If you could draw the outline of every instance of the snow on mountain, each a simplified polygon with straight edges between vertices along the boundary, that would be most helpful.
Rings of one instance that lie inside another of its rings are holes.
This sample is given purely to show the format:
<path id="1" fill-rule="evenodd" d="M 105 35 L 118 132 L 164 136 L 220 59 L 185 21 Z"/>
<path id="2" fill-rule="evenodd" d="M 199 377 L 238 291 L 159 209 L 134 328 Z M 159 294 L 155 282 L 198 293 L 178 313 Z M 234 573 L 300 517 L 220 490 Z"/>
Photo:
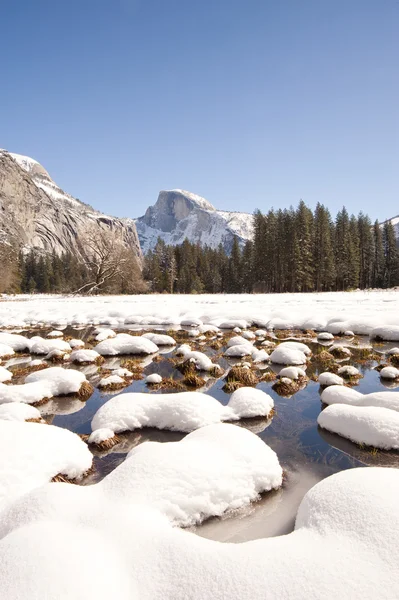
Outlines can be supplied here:
<path id="1" fill-rule="evenodd" d="M 114 235 L 120 235 L 126 247 L 132 248 L 136 255 L 141 258 L 141 253 L 135 225 L 133 219 L 120 219 L 106 215 L 83 203 L 61 189 L 52 179 L 44 167 L 34 159 L 0 149 L 0 230 L 3 244 L 11 241 L 26 249 L 34 248 L 48 252 L 62 253 L 67 251 L 77 255 L 85 253 L 85 239 L 89 232 L 93 232 L 93 227 Z"/>
<path id="2" fill-rule="evenodd" d="M 156 204 L 148 208 L 145 215 L 135 220 L 137 230 L 142 250 L 146 253 L 155 247 L 158 238 L 163 239 L 166 244 L 179 245 L 186 239 L 193 243 L 199 243 L 216 249 L 221 243 L 226 251 L 230 252 L 235 235 L 242 247 L 248 239 L 253 238 L 253 215 L 246 213 L 222 211 L 218 210 L 204 198 L 181 189 L 160 192 Z"/>

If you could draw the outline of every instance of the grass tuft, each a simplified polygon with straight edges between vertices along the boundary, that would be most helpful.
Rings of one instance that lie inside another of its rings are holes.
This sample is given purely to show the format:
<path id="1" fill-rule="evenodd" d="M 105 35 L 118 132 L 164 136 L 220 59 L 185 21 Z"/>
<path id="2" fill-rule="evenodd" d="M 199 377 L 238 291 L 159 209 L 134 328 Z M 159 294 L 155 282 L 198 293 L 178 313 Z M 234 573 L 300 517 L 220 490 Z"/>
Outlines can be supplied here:
<path id="1" fill-rule="evenodd" d="M 85 401 L 89 399 L 93 393 L 94 392 L 94 388 L 93 387 L 88 381 L 84 381 L 81 385 L 80 389 L 77 393 L 77 395 L 81 401 Z M 70 394 L 73 395 L 75 394 Z"/>
<path id="2" fill-rule="evenodd" d="M 109 450 L 120 443 L 121 443 L 122 439 L 121 437 L 115 434 L 114 436 L 103 441 L 98 443 L 92 444 L 91 445 L 101 450 Z"/>

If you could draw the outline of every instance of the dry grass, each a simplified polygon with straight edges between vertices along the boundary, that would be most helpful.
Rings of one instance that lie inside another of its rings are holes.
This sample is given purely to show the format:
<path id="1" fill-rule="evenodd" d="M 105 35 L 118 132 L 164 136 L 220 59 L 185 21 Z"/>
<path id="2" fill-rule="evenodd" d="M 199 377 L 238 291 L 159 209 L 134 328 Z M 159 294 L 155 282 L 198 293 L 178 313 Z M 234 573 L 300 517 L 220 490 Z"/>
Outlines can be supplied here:
<path id="1" fill-rule="evenodd" d="M 313 330 L 302 330 L 302 332 L 305 336 L 315 338 L 317 337 L 317 333 Z"/>
<path id="2" fill-rule="evenodd" d="M 259 379 L 255 373 L 251 369 L 238 366 L 235 366 L 230 369 L 225 378 L 225 384 L 222 390 L 226 391 L 231 388 L 235 386 L 236 383 L 241 384 L 236 387 L 245 386 L 255 386 L 259 383 Z"/>
<path id="3" fill-rule="evenodd" d="M 11 366 L 7 368 L 12 371 L 14 377 L 23 377 L 27 375 L 36 371 L 39 371 L 49 367 L 49 365 L 47 364 L 41 364 L 43 365 L 32 366 L 20 367 L 11 365 Z"/>
<path id="4" fill-rule="evenodd" d="M 245 386 L 244 385 L 238 381 L 229 381 L 231 382 L 226 382 L 222 388 L 225 393 L 231 393 L 238 389 Z"/>
<path id="5" fill-rule="evenodd" d="M 65 363 L 64 357 L 69 353 L 66 352 L 59 355 L 54 355 L 45 359 L 54 364 L 60 364 Z"/>
<path id="6" fill-rule="evenodd" d="M 387 364 L 382 363 L 382 364 L 377 365 L 374 370 L 378 371 L 379 372 L 384 368 L 390 366 Z"/>
<path id="7" fill-rule="evenodd" d="M 209 345 L 210 348 L 214 350 L 220 350 L 224 345 L 224 343 L 219 339 L 214 339 Z"/>
<path id="8" fill-rule="evenodd" d="M 109 438 L 98 443 L 92 444 L 91 445 L 101 450 L 109 450 L 121 442 L 122 442 L 122 438 L 119 436 L 115 434 L 112 438 Z"/>
<path id="9" fill-rule="evenodd" d="M 37 423 L 44 424 L 48 424 L 41 418 L 29 418 L 31 419 L 26 419 L 25 422 Z"/>
<path id="10" fill-rule="evenodd" d="M 84 381 L 81 386 L 78 392 L 77 391 L 77 395 L 81 401 L 85 401 L 89 399 L 93 393 L 94 392 L 94 388 L 93 387 L 88 381 Z M 74 395 L 76 394 L 72 394 L 70 395 Z"/>
<path id="11" fill-rule="evenodd" d="M 391 364 L 396 367 L 399 367 L 399 354 L 392 354 L 391 356 L 390 354 L 388 359 Z"/>
<path id="12" fill-rule="evenodd" d="M 198 376 L 195 372 L 190 372 L 185 375 L 185 376 L 182 381 L 183 384 L 188 387 L 199 388 L 204 386 L 206 382 L 205 381 L 202 377 Z"/>
<path id="13" fill-rule="evenodd" d="M 90 436 L 89 434 L 77 434 L 82 440 L 83 441 L 86 443 L 87 443 Z"/>
<path id="14" fill-rule="evenodd" d="M 276 380 L 276 376 L 277 377 L 275 373 L 271 371 L 267 371 L 267 372 L 263 374 L 263 375 L 260 379 L 260 381 L 268 382 Z"/>
<path id="15" fill-rule="evenodd" d="M 152 362 L 157 363 L 162 361 L 163 360 L 162 355 L 158 354 L 153 357 Z"/>
<path id="16" fill-rule="evenodd" d="M 141 360 L 137 359 L 126 359 L 121 362 L 121 367 L 131 371 L 132 375 L 128 378 L 135 380 L 139 380 L 143 378 L 144 370 L 143 366 L 141 364 Z"/>
<path id="17" fill-rule="evenodd" d="M 77 484 L 83 479 L 94 472 L 94 466 L 92 465 L 88 470 L 79 477 L 78 478 L 74 478 L 72 479 L 61 473 L 58 474 L 51 479 L 51 482 L 58 482 L 72 484 Z"/>
<path id="18" fill-rule="evenodd" d="M 170 389 L 173 390 L 182 391 L 186 390 L 186 386 L 182 383 L 182 380 L 177 380 L 171 377 L 167 378 L 165 378 L 158 384 L 152 384 L 148 383 L 147 386 L 153 389 L 160 390 Z"/>
<path id="19" fill-rule="evenodd" d="M 110 383 L 106 385 L 99 386 L 100 391 L 106 392 L 117 391 L 122 389 L 129 385 L 129 381 L 122 381 L 124 382 L 116 383 Z"/>
<path id="20" fill-rule="evenodd" d="M 293 380 L 289 383 L 285 382 L 280 379 L 278 379 L 274 385 L 272 389 L 277 392 L 281 396 L 291 396 L 297 392 L 300 388 L 299 382 Z"/>
<path id="21" fill-rule="evenodd" d="M 80 366 L 94 364 L 98 366 L 99 366 L 105 362 L 105 358 L 103 356 L 99 356 L 93 361 L 82 361 L 76 360 L 72 361 L 74 365 Z"/>

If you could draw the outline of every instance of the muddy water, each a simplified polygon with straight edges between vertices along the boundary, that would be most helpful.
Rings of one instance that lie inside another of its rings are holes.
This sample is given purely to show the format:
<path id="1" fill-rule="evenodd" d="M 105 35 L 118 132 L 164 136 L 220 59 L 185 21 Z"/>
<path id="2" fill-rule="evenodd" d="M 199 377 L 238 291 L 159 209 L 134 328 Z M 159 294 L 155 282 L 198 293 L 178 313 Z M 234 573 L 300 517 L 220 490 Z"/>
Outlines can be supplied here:
<path id="1" fill-rule="evenodd" d="M 317 416 L 323 408 L 320 399 L 320 386 L 310 379 L 306 387 L 289 398 L 281 397 L 272 389 L 273 383 L 261 383 L 257 386 L 272 396 L 274 400 L 276 413 L 271 420 L 257 419 L 242 421 L 236 425 L 250 429 L 276 452 L 285 472 L 284 484 L 281 490 L 264 495 L 260 500 L 244 510 L 227 514 L 223 518 L 211 519 L 195 529 L 198 535 L 217 540 L 237 542 L 289 533 L 293 529 L 298 506 L 306 492 L 320 480 L 340 470 L 369 465 L 399 467 L 399 454 L 392 452 L 372 452 L 317 427 Z M 138 380 L 115 394 L 105 393 L 96 388 L 90 399 L 86 402 L 68 398 L 55 399 L 38 408 L 48 422 L 78 433 L 87 434 L 91 432 L 91 420 L 97 409 L 113 395 L 128 392 L 149 392 L 143 380 Z M 121 435 L 123 442 L 108 452 L 94 452 L 95 473 L 84 481 L 85 486 L 97 482 L 121 463 L 132 448 L 146 441 L 173 442 L 183 438 L 184 434 L 152 429 L 146 429 Z M 380 390 L 399 390 L 396 386 L 387 388 L 381 382 L 378 372 L 372 369 L 378 362 L 358 363 L 355 348 L 353 358 L 342 363 L 357 366 L 364 376 L 355 389 L 364 393 Z M 168 359 L 174 356 L 174 350 L 167 349 L 162 352 L 162 361 L 154 362 L 149 358 L 143 360 L 144 376 L 156 372 L 164 377 L 179 376 L 173 365 Z M 210 378 L 202 391 L 216 398 L 225 405 L 230 397 L 222 389 L 224 380 Z M 96 365 L 79 367 L 95 387 L 102 375 Z M 64 334 L 87 340 L 90 336 L 92 329 L 68 330 Z M 101 368 L 114 368 L 120 365 L 120 357 L 106 360 Z M 312 363 L 306 371 L 309 376 L 318 375 L 317 363 Z M 381 353 L 393 344 L 376 344 L 375 350 Z M 211 355 L 216 354 L 207 343 L 199 349 Z M 370 344 L 368 339 L 356 338 L 357 347 Z M 219 363 L 225 368 L 237 361 L 228 361 L 220 357 Z M 8 363 L 27 362 L 30 358 L 16 358 Z M 308 345 L 314 350 L 318 345 L 307 340 Z M 267 368 L 278 373 L 279 367 L 273 366 Z M 26 335 L 36 335 L 36 332 L 22 332 Z"/>

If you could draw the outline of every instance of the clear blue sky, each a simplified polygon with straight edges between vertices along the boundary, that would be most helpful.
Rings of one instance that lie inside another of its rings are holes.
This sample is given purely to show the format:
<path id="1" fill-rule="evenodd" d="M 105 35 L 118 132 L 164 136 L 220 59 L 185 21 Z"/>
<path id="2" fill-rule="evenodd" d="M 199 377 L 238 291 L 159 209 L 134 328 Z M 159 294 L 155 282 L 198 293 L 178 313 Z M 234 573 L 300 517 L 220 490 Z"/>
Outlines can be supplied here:
<path id="1" fill-rule="evenodd" d="M 0 36 L 2 48 L 0 106 L 0 147 L 38 159 L 62 188 L 106 213 L 136 217 L 157 200 L 159 189 L 184 188 L 203 196 L 220 209 L 249 211 L 294 205 L 302 198 L 311 208 L 320 200 L 335 213 L 344 204 L 355 213 L 362 209 L 380 220 L 399 213 L 399 138 L 398 115 L 399 81 L 399 0 L 18 0 L 0 3 Z"/>

